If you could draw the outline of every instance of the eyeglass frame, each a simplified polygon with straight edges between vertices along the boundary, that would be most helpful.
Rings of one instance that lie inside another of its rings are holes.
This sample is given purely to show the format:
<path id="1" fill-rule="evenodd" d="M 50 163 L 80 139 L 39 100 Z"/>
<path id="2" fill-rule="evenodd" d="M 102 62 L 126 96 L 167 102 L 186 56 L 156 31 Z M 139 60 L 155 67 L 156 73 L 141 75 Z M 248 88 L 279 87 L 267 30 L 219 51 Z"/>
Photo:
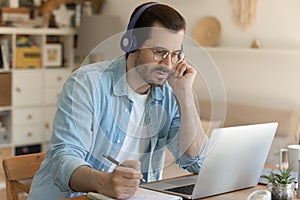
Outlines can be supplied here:
<path id="1" fill-rule="evenodd" d="M 167 58 L 171 53 L 171 60 L 172 64 L 178 64 L 184 60 L 185 56 L 185 54 L 182 49 L 180 50 L 178 50 L 171 52 L 166 49 L 162 48 L 161 49 L 157 48 L 150 48 L 153 52 L 153 60 L 157 62 L 161 62 L 163 60 L 167 59 Z M 178 58 L 179 55 L 183 56 L 182 57 L 182 59 L 175 62 L 174 63 L 173 58 Z M 157 59 L 157 56 L 158 54 L 161 58 L 162 59 Z M 163 55 L 159 55 L 161 53 Z M 159 51 L 161 52 L 158 52 Z"/>

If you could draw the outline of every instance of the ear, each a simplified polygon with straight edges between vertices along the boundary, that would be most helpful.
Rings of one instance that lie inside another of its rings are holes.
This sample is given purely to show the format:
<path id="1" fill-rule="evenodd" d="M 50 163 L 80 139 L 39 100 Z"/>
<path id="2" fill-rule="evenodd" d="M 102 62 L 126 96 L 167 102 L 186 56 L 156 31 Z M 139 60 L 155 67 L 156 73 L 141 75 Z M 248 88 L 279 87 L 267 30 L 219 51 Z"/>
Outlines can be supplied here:
<path id="1" fill-rule="evenodd" d="M 129 53 L 128 54 L 128 58 L 130 56 L 135 59 L 135 58 L 140 51 L 140 49 L 137 49 L 133 51 Z"/>
<path id="2" fill-rule="evenodd" d="M 135 52 L 128 53 L 128 54 L 126 62 L 126 69 L 127 71 L 133 68 L 135 63 L 136 56 L 136 52 L 138 51 L 133 51 Z"/>

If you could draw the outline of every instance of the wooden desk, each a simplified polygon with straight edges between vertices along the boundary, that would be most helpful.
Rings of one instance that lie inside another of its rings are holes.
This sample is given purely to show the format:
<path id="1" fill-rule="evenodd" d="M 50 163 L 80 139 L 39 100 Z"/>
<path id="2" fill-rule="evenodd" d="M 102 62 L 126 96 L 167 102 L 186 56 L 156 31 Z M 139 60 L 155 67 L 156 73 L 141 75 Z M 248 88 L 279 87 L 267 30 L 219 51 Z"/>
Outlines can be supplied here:
<path id="1" fill-rule="evenodd" d="M 266 188 L 266 186 L 262 185 L 257 185 L 257 186 L 250 188 L 241 190 L 228 193 L 214 196 L 206 198 L 202 198 L 201 200 L 228 200 L 226 199 L 235 200 L 246 200 L 249 194 L 250 195 L 253 191 L 258 190 L 265 190 Z M 85 196 L 78 196 L 80 197 L 69 198 L 63 199 L 66 200 L 90 200 Z M 299 199 L 295 197 L 294 200 L 300 200 L 300 199 Z"/>
<path id="2" fill-rule="evenodd" d="M 257 185 L 257 186 L 241 190 L 231 192 L 223 194 L 213 196 L 205 198 L 201 198 L 201 200 L 228 200 L 226 199 L 235 200 L 246 200 L 249 195 L 253 192 L 257 190 L 265 190 L 267 186 L 263 185 Z M 62 200 L 90 200 L 87 198 L 88 197 L 84 195 L 82 196 L 71 198 L 66 198 Z M 300 200 L 299 198 L 296 198 L 296 193 L 294 199 L 295 200 Z M 271 168 L 275 168 L 271 166 L 266 166 L 264 167 Z M 190 176 L 188 175 L 183 175 L 186 176 Z"/>

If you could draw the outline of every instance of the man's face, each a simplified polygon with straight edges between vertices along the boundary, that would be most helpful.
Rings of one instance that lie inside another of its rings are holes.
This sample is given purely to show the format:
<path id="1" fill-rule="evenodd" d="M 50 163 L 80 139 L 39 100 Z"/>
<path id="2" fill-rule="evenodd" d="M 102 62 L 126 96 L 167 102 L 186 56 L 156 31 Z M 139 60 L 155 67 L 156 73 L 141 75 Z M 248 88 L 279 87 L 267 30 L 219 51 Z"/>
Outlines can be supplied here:
<path id="1" fill-rule="evenodd" d="M 171 71 L 175 65 L 172 61 L 171 56 L 172 58 L 172 52 L 181 51 L 181 46 L 183 41 L 184 31 L 182 30 L 178 32 L 171 31 L 166 29 L 159 28 L 155 28 L 151 30 L 149 39 L 145 41 L 143 47 L 135 52 L 135 69 L 138 74 L 142 79 L 146 83 L 153 86 L 160 86 L 164 84 L 168 78 Z M 166 51 L 170 53 L 163 59 L 159 60 L 154 56 L 162 52 L 166 52 Z"/>

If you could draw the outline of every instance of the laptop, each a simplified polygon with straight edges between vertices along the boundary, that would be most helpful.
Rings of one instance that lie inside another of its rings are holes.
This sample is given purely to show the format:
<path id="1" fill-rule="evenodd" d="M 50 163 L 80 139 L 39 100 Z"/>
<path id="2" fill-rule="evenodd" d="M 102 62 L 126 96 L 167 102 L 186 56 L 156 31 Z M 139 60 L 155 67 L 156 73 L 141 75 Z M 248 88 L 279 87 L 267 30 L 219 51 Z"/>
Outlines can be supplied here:
<path id="1" fill-rule="evenodd" d="M 140 185 L 141 187 L 172 194 L 180 196 L 187 199 L 196 199 L 215 195 L 242 189 L 255 186 L 257 185 L 261 174 L 278 125 L 277 121 L 272 123 L 268 123 L 249 125 L 214 129 L 211 135 L 205 157 L 200 171 L 198 175 L 193 175 L 155 182 L 143 184 Z M 184 190 L 190 187 L 190 193 L 188 193 Z"/>

